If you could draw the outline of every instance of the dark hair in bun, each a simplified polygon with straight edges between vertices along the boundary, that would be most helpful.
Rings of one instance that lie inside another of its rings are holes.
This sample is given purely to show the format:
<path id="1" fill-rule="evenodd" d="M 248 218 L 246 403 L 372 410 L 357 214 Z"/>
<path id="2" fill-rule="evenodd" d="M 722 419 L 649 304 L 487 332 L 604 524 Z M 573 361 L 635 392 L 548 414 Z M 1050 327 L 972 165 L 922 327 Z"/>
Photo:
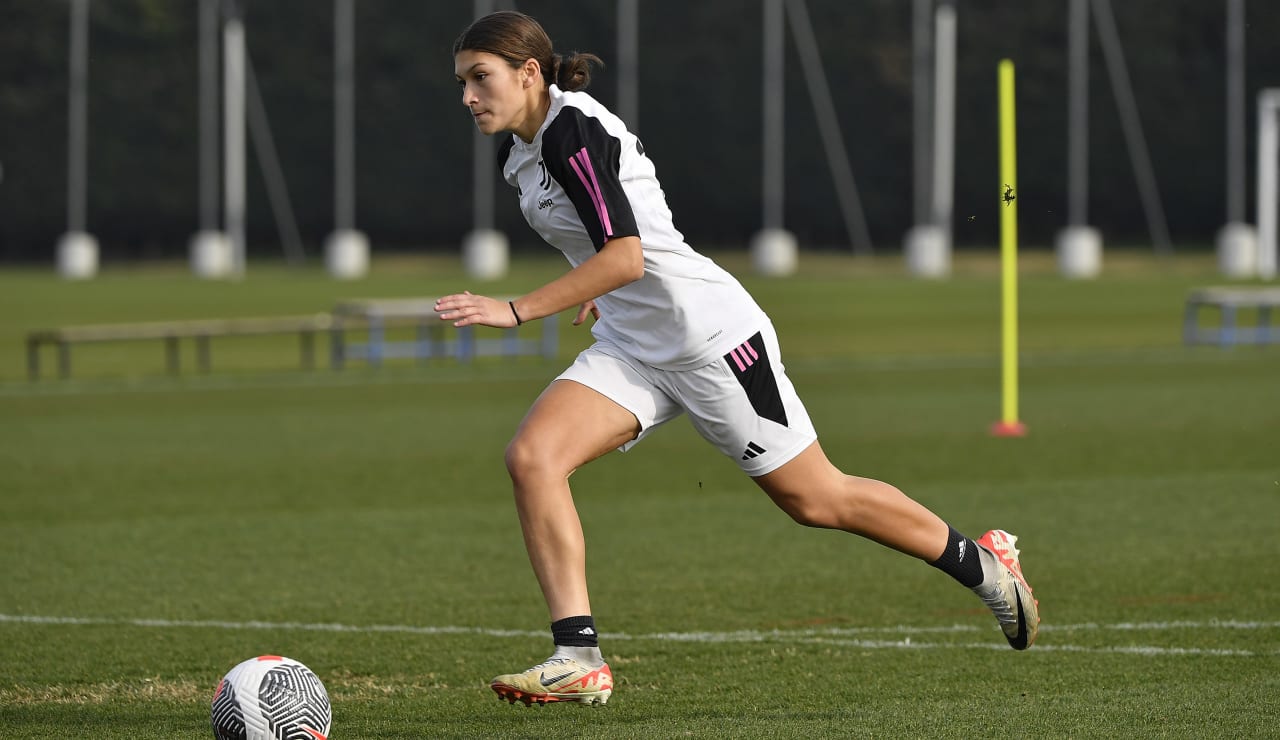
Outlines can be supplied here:
<path id="1" fill-rule="evenodd" d="M 530 59 L 536 60 L 540 66 L 545 85 L 556 84 L 565 91 L 584 90 L 590 83 L 592 65 L 604 67 L 602 60 L 594 54 L 573 52 L 563 55 L 555 53 L 550 38 L 540 24 L 530 16 L 514 11 L 498 11 L 476 20 L 461 33 L 453 44 L 453 55 L 466 49 L 491 53 L 504 59 L 513 67 L 518 67 Z"/>

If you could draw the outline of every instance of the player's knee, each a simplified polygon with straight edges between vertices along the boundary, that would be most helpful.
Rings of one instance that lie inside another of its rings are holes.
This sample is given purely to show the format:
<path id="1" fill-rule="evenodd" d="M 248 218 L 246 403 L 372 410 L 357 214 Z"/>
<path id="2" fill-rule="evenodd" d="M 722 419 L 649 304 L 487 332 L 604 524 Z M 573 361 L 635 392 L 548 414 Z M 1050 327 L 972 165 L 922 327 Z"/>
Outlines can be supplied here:
<path id="1" fill-rule="evenodd" d="M 527 473 L 535 459 L 534 454 L 529 445 L 522 441 L 521 437 L 515 437 L 507 446 L 504 455 L 504 462 L 509 475 L 513 481 L 517 481 Z"/>
<path id="2" fill-rule="evenodd" d="M 507 446 L 504 457 L 505 464 L 509 475 L 514 482 L 532 479 L 539 476 L 556 474 L 554 459 L 549 450 L 543 450 L 537 441 L 518 434 Z M 568 475 L 567 471 L 562 475 Z"/>

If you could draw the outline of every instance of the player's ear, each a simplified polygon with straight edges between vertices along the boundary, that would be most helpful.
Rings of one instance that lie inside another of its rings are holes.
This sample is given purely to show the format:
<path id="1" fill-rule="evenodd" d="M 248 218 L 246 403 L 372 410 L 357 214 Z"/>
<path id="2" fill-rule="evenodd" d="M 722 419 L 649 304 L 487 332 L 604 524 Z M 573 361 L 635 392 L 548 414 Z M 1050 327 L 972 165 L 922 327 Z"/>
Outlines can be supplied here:
<path id="1" fill-rule="evenodd" d="M 541 70 L 539 62 L 536 59 L 530 58 L 525 61 L 521 67 L 521 77 L 522 87 L 528 88 L 541 81 Z"/>

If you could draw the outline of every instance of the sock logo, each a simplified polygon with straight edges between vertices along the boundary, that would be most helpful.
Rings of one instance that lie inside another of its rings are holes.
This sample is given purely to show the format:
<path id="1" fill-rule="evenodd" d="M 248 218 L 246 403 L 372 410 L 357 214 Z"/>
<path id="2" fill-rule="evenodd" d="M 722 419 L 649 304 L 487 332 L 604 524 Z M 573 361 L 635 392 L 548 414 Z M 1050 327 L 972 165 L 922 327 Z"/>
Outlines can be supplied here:
<path id="1" fill-rule="evenodd" d="M 965 557 L 966 553 L 966 540 L 961 539 L 958 544 L 958 561 L 962 563 Z"/>
<path id="2" fill-rule="evenodd" d="M 579 630 L 577 634 L 591 636 L 596 635 L 595 631 L 592 627 L 588 626 L 580 630 Z"/>

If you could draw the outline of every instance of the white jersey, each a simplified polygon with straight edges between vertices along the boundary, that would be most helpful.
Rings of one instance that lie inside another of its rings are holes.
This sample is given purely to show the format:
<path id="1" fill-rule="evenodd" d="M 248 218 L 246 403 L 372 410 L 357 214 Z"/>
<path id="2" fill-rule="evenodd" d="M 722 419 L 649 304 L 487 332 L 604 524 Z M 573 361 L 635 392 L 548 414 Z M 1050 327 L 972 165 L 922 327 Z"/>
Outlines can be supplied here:
<path id="1" fill-rule="evenodd" d="M 653 166 L 639 141 L 616 116 L 585 92 L 564 92 L 552 84 L 550 108 L 546 120 L 530 144 L 513 135 L 501 145 L 498 160 L 505 180 L 518 190 L 521 210 L 531 227 L 576 267 L 593 255 L 610 239 L 639 236 L 644 258 L 644 277 L 596 299 L 601 316 L 591 329 L 595 337 L 623 349 L 645 365 L 672 370 L 692 369 L 719 359 L 760 328 L 768 318 L 737 280 L 713 261 L 691 249 L 675 226 Z"/>

